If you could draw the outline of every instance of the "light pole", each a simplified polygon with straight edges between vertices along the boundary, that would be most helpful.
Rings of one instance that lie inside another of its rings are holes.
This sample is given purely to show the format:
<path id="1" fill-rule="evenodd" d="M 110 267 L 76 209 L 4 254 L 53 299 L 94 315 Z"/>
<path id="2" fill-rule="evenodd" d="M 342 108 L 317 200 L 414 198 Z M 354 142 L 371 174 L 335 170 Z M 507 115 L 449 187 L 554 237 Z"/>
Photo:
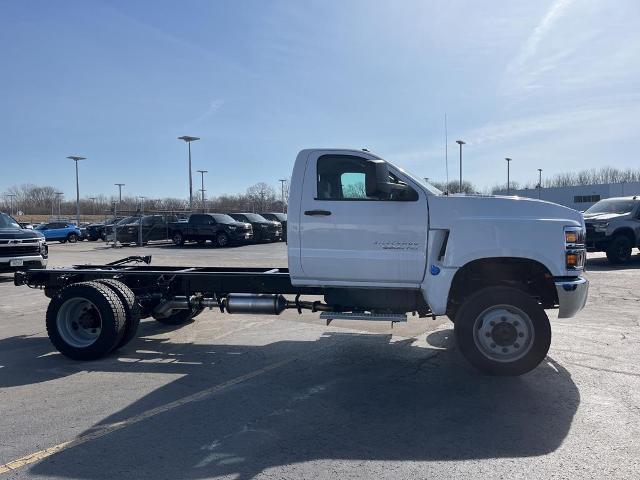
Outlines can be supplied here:
<path id="1" fill-rule="evenodd" d="M 286 213 L 285 199 L 284 190 L 285 182 L 288 180 L 284 179 L 279 179 L 279 182 L 281 182 L 281 195 L 282 209 L 282 213 Z"/>
<path id="2" fill-rule="evenodd" d="M 205 195 L 204 182 L 204 174 L 209 172 L 205 170 L 197 170 L 197 172 L 201 174 L 201 190 L 200 188 L 202 199 L 202 205 L 203 213 L 206 213 Z"/>
<path id="3" fill-rule="evenodd" d="M 143 246 L 143 236 L 142 219 L 144 216 L 144 202 L 145 196 L 139 196 L 140 202 L 140 211 L 139 232 L 139 246 Z"/>
<path id="4" fill-rule="evenodd" d="M 10 198 L 10 215 L 13 216 L 13 199 L 17 196 L 14 194 L 6 194 L 5 196 Z"/>
<path id="5" fill-rule="evenodd" d="M 541 181 L 542 169 L 540 168 L 538 168 L 539 175 L 538 192 L 538 198 L 541 199 L 541 192 L 542 186 Z"/>
<path id="6" fill-rule="evenodd" d="M 463 187 L 462 166 L 462 145 L 466 144 L 467 143 L 462 140 L 456 140 L 456 142 L 459 146 L 459 168 L 460 172 L 459 185 L 459 193 L 462 193 Z"/>
<path id="7" fill-rule="evenodd" d="M 117 205 L 118 206 L 114 208 L 114 222 L 115 220 L 114 227 L 114 241 L 112 245 L 113 247 L 117 247 L 118 245 L 117 235 L 118 231 L 117 210 L 117 207 L 121 207 L 122 195 L 122 187 L 126 185 L 127 184 L 121 183 L 116 183 L 113 185 L 118 186 L 119 190 L 119 201 Z"/>
<path id="8" fill-rule="evenodd" d="M 119 187 L 119 203 L 121 207 L 122 197 L 122 187 L 126 185 L 127 184 L 121 183 L 115 183 L 114 185 Z"/>
<path id="9" fill-rule="evenodd" d="M 57 197 L 57 202 L 58 220 L 62 219 L 61 218 L 61 198 L 64 193 L 62 192 L 55 192 L 55 194 Z"/>
<path id="10" fill-rule="evenodd" d="M 78 165 L 78 161 L 85 160 L 87 157 L 77 156 L 68 156 L 67 159 L 71 159 L 75 162 L 76 184 L 76 223 L 79 228 L 80 224 L 80 213 L 79 192 L 79 186 Z"/>
<path id="11" fill-rule="evenodd" d="M 506 157 L 505 159 L 507 163 L 507 195 L 510 195 L 510 162 L 513 160 L 510 158 Z"/>
<path id="12" fill-rule="evenodd" d="M 185 135 L 177 138 L 184 141 L 188 144 L 188 150 L 189 172 L 189 199 L 190 211 L 193 211 L 193 199 L 192 176 L 192 170 L 191 151 L 190 142 L 196 141 L 200 139 L 199 137 L 187 136 Z"/>

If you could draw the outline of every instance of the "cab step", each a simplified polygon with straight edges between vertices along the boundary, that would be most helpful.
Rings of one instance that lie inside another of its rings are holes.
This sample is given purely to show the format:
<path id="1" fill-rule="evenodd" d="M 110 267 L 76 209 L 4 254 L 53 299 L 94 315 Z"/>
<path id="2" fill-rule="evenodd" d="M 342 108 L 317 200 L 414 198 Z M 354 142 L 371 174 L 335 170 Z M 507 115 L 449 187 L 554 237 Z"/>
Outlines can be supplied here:
<path id="1" fill-rule="evenodd" d="M 392 323 L 401 322 L 406 322 L 407 318 L 406 314 L 393 314 L 389 313 L 385 314 L 377 314 L 362 312 L 353 313 L 351 312 L 322 312 L 319 318 L 326 320 L 326 324 L 329 325 L 332 320 L 357 320 L 380 321 L 388 321 Z"/>

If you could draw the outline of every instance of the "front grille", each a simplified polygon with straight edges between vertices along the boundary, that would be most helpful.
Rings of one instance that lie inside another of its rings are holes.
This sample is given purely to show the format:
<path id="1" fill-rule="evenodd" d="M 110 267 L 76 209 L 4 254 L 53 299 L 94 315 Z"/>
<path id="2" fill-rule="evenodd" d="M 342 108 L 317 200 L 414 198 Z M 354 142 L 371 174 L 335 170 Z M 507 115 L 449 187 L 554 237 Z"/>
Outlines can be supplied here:
<path id="1" fill-rule="evenodd" d="M 0 257 L 10 257 L 21 256 L 36 255 L 40 254 L 40 246 L 37 244 L 34 245 L 32 244 L 29 245 L 3 246 L 0 250 Z"/>

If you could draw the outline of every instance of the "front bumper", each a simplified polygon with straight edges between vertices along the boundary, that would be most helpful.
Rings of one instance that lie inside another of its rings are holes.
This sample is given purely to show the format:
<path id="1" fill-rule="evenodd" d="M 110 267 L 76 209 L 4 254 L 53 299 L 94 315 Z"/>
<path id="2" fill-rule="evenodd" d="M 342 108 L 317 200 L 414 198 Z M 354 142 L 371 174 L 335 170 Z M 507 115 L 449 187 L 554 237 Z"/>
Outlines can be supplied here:
<path id="1" fill-rule="evenodd" d="M 583 277 L 573 277 L 571 278 L 556 279 L 555 283 L 558 296 L 559 309 L 558 318 L 569 318 L 575 316 L 578 312 L 584 308 L 588 295 L 589 281 Z"/>
<path id="2" fill-rule="evenodd" d="M 26 256 L 6 257 L 0 258 L 0 272 L 13 272 L 18 270 L 22 270 L 30 268 L 43 268 L 47 266 L 48 260 L 39 255 L 34 255 L 32 256 Z"/>

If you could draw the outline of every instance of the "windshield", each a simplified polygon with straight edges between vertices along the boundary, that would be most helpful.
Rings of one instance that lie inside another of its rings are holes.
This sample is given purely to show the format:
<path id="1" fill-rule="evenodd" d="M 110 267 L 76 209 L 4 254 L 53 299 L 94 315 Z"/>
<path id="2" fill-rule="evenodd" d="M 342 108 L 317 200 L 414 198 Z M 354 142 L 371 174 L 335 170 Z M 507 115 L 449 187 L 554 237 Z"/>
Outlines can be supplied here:
<path id="1" fill-rule="evenodd" d="M 265 222 L 266 220 L 265 218 L 260 215 L 252 213 L 246 213 L 248 214 L 244 214 L 250 222 Z"/>
<path id="2" fill-rule="evenodd" d="M 269 213 L 268 215 L 272 217 L 275 217 L 276 220 L 281 221 L 286 221 L 287 219 L 287 215 L 283 213 Z"/>
<path id="3" fill-rule="evenodd" d="M 585 211 L 585 214 L 602 214 L 606 213 L 617 214 L 623 214 L 630 213 L 634 206 L 634 200 L 606 199 L 598 202 Z"/>
<path id="4" fill-rule="evenodd" d="M 0 214 L 0 228 L 8 228 L 21 229 L 20 225 L 16 222 L 13 218 L 6 214 Z"/>
<path id="5" fill-rule="evenodd" d="M 132 217 L 134 216 L 130 217 L 127 217 L 117 223 L 117 225 L 133 224 L 138 223 L 139 220 L 138 217 Z"/>
<path id="6" fill-rule="evenodd" d="M 230 216 L 225 214 L 212 214 L 212 215 L 216 222 L 224 224 L 228 224 L 235 223 L 237 221 Z"/>

